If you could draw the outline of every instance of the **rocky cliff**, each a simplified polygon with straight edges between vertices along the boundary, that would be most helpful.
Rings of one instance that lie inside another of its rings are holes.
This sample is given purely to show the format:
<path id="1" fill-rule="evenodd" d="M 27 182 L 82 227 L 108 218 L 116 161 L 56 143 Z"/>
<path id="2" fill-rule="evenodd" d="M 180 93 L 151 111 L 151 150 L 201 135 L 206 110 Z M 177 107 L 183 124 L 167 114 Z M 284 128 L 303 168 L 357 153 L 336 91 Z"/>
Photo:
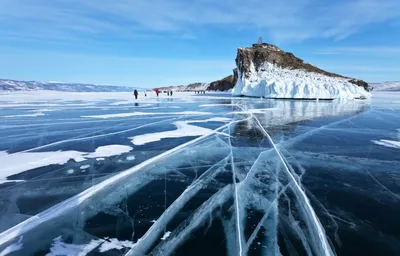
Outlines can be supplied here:
<path id="1" fill-rule="evenodd" d="M 274 45 L 266 43 L 261 44 L 255 44 L 251 47 L 243 48 L 239 48 L 237 52 L 236 63 L 238 68 L 245 77 L 248 79 L 253 71 L 252 66 L 253 66 L 256 72 L 263 71 L 265 62 L 273 64 L 280 68 L 294 70 L 302 70 L 306 72 L 311 72 L 330 77 L 344 78 L 350 83 L 363 87 L 366 91 L 370 89 L 367 83 L 361 80 L 347 77 L 326 71 L 307 63 L 293 54 L 289 52 L 286 52 Z"/>
<path id="2" fill-rule="evenodd" d="M 261 97 L 275 99 L 322 99 L 327 100 L 342 99 L 365 99 L 371 96 L 369 92 L 370 88 L 366 82 L 326 71 L 305 62 L 291 53 L 286 52 L 274 45 L 264 43 L 260 44 L 255 44 L 251 47 L 243 48 L 239 48 L 237 54 L 236 61 L 238 72 L 238 78 L 234 88 L 232 90 L 232 95 L 237 96 Z"/>
<path id="3" fill-rule="evenodd" d="M 208 88 L 208 90 L 215 91 L 226 91 L 232 89 L 235 85 L 237 81 L 238 75 L 237 69 L 233 69 L 233 74 L 224 78 L 223 79 L 212 82 Z"/>

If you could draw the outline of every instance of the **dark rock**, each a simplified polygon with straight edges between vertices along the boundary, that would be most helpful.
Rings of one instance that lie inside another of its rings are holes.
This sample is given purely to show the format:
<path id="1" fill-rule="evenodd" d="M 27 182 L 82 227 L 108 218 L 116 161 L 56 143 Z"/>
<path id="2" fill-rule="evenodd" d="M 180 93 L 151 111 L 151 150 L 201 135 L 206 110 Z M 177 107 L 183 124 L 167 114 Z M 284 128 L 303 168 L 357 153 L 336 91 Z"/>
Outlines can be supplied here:
<path id="1" fill-rule="evenodd" d="M 237 69 L 234 69 L 233 71 L 233 75 L 228 76 L 220 80 L 212 82 L 208 88 L 207 90 L 218 91 L 226 91 L 233 88 L 234 87 L 236 83 L 238 78 L 238 74 Z"/>

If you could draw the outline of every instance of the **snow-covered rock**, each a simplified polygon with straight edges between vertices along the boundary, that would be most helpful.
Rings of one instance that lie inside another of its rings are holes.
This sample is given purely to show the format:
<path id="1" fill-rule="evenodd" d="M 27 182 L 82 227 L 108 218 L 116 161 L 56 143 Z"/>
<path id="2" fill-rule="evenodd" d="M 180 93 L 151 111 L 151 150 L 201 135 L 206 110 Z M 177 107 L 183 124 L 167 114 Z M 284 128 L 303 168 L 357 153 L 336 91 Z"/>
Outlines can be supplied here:
<path id="1" fill-rule="evenodd" d="M 362 81 L 327 72 L 304 62 L 290 53 L 285 52 L 273 45 L 266 44 L 264 45 L 254 45 L 250 48 L 239 48 L 236 60 L 238 71 L 238 79 L 235 86 L 232 91 L 232 95 L 237 96 L 246 96 L 285 99 L 342 99 L 369 98 L 368 84 Z"/>

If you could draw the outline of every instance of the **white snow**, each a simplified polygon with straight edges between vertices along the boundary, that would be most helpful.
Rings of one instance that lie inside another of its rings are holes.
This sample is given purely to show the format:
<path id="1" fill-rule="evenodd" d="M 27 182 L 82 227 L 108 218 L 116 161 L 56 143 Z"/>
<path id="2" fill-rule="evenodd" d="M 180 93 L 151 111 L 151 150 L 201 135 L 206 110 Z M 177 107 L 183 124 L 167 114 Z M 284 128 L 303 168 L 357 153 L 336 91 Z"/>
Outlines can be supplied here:
<path id="1" fill-rule="evenodd" d="M 82 116 L 80 117 L 87 118 L 98 118 L 102 119 L 113 118 L 130 117 L 135 116 L 142 116 L 161 115 L 209 115 L 213 114 L 209 112 L 191 111 L 185 111 L 181 112 L 155 112 L 151 113 L 141 112 L 123 113 L 113 114 L 97 115 L 87 116 Z"/>
<path id="2" fill-rule="evenodd" d="M 45 255 L 48 256 L 61 256 L 59 255 L 66 256 L 85 256 L 96 248 L 101 244 L 103 240 L 93 240 L 88 244 L 83 244 L 79 245 L 73 244 L 68 244 L 63 242 L 61 236 L 59 236 L 53 240 L 53 243 L 49 253 Z"/>
<path id="3" fill-rule="evenodd" d="M 376 140 L 372 140 L 373 143 L 377 145 L 383 146 L 391 148 L 395 148 L 400 149 L 400 129 L 397 129 L 398 133 L 397 138 L 398 139 L 397 141 L 393 140 L 382 139 L 378 141 Z"/>
<path id="4" fill-rule="evenodd" d="M 69 169 L 67 172 L 67 174 L 73 174 L 75 171 L 73 169 Z"/>
<path id="5" fill-rule="evenodd" d="M 55 164 L 60 165 L 66 164 L 71 159 L 78 163 L 89 159 L 103 157 L 110 157 L 131 151 L 133 147 L 122 145 L 108 145 L 104 146 L 98 147 L 95 152 L 91 153 L 75 151 L 65 151 L 43 152 L 18 152 L 10 154 L 5 151 L 0 151 L 0 161 L 1 165 L 0 176 L 0 183 L 4 183 L 7 179 L 7 177 L 26 171 L 41 167 L 47 166 Z M 80 169 L 84 169 L 83 165 Z"/>
<path id="6" fill-rule="evenodd" d="M 170 236 L 171 232 L 169 231 L 167 231 L 163 236 L 161 239 L 161 240 L 165 240 Z"/>
<path id="7" fill-rule="evenodd" d="M 387 147 L 396 148 L 400 149 L 400 141 L 384 140 L 378 140 L 380 141 L 373 140 L 372 142 L 378 145 L 384 146 Z"/>
<path id="8" fill-rule="evenodd" d="M 105 146 L 101 146 L 96 149 L 94 153 L 90 153 L 86 155 L 85 154 L 85 158 L 92 158 L 109 157 L 113 156 L 118 155 L 129 152 L 132 150 L 132 147 L 124 145 L 109 145 Z"/>
<path id="9" fill-rule="evenodd" d="M 130 241 L 121 241 L 115 238 L 95 239 L 91 240 L 89 244 L 68 244 L 63 242 L 61 236 L 59 236 L 53 240 L 52 247 L 50 248 L 50 252 L 45 256 L 85 256 L 100 246 L 99 250 L 101 254 L 107 251 L 115 249 L 120 250 L 126 248 L 133 248 L 134 243 Z"/>
<path id="10" fill-rule="evenodd" d="M 10 245 L 0 252 L 0 256 L 5 256 L 10 254 L 16 251 L 18 251 L 22 249 L 23 245 L 22 240 L 23 240 L 23 236 L 22 235 L 16 243 Z"/>
<path id="11" fill-rule="evenodd" d="M 211 107 L 226 106 L 236 106 L 236 104 L 203 104 L 198 106 L 203 107 Z"/>
<path id="12" fill-rule="evenodd" d="M 232 96 L 238 96 L 242 95 L 246 96 L 272 98 L 301 99 L 339 99 L 370 98 L 370 93 L 366 92 L 363 88 L 348 82 L 346 78 L 331 77 L 311 72 L 306 72 L 302 70 L 292 70 L 280 68 L 273 64 L 266 62 L 260 71 L 256 71 L 253 64 L 251 66 L 250 78 L 246 78 L 239 70 L 239 78 L 235 86 L 232 91 Z"/>
<path id="13" fill-rule="evenodd" d="M 1 165 L 0 176 L 0 180 L 6 180 L 6 177 L 20 173 L 29 170 L 50 165 L 55 164 L 61 165 L 67 163 L 71 158 L 77 162 L 85 161 L 82 152 L 74 151 L 67 151 L 45 152 L 20 152 L 9 154 L 4 151 L 0 151 L 0 161 Z"/>
<path id="14" fill-rule="evenodd" d="M 135 160 L 135 156 L 134 155 L 130 155 L 126 157 L 127 162 L 128 161 L 131 161 Z"/>
<path id="15" fill-rule="evenodd" d="M 115 249 L 120 250 L 126 248 L 132 248 L 134 244 L 132 241 L 121 241 L 115 238 L 110 238 L 112 239 L 106 239 L 102 244 L 99 250 L 102 253 L 111 250 Z"/>
<path id="16" fill-rule="evenodd" d="M 4 118 L 8 118 L 23 117 L 35 117 L 47 115 L 41 112 L 37 112 L 37 113 L 30 114 L 26 114 L 14 115 L 3 116 Z"/>
<path id="17" fill-rule="evenodd" d="M 136 136 L 129 138 L 131 139 L 133 144 L 136 145 L 143 145 L 151 142 L 160 141 L 161 139 L 170 138 L 177 138 L 191 136 L 199 136 L 206 135 L 212 133 L 212 130 L 210 129 L 200 127 L 191 125 L 186 121 L 177 121 L 179 122 L 174 122 L 174 124 L 177 128 L 176 130 L 163 132 L 146 134 Z"/>
<path id="18" fill-rule="evenodd" d="M 80 169 L 83 170 L 90 168 L 90 165 L 84 165 L 80 166 Z"/>
<path id="19" fill-rule="evenodd" d="M 106 159 L 104 158 L 96 158 L 96 161 L 104 161 Z"/>
<path id="20" fill-rule="evenodd" d="M 130 137 L 134 145 L 143 145 L 152 142 L 159 141 L 166 138 L 177 138 L 191 136 L 201 136 L 211 134 L 213 130 L 197 126 L 190 125 L 190 123 L 213 122 L 211 121 L 218 122 L 229 122 L 231 119 L 225 118 L 215 117 L 217 118 L 212 118 L 204 120 L 179 121 L 173 123 L 177 128 L 176 130 L 160 132 L 156 133 L 145 134 L 132 137 Z"/>

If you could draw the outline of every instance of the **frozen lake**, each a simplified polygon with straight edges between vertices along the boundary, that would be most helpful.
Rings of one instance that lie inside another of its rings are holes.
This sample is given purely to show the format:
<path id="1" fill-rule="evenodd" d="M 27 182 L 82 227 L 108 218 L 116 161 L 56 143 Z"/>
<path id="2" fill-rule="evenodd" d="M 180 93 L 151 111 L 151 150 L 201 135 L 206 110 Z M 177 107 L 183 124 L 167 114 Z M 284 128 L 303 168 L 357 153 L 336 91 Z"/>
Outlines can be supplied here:
<path id="1" fill-rule="evenodd" d="M 370 101 L 352 101 L 348 102 L 271 100 L 254 98 L 234 98 L 226 94 L 193 95 L 189 93 L 175 93 L 173 97 L 141 94 L 136 102 L 130 93 L 0 92 L 0 255 L 266 255 L 400 255 L 400 249 L 400 117 L 400 93 L 376 93 Z"/>

